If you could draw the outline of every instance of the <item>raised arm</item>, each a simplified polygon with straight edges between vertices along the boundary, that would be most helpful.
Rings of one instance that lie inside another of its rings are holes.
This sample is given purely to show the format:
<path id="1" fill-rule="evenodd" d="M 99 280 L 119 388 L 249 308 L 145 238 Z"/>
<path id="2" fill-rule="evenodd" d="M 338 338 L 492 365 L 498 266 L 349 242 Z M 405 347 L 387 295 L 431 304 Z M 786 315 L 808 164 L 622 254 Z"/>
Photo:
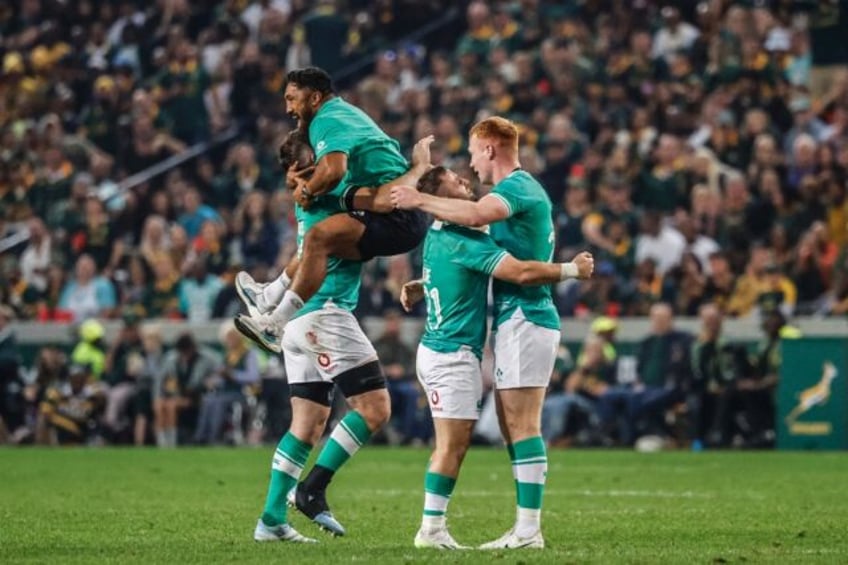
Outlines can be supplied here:
<path id="1" fill-rule="evenodd" d="M 391 192 L 393 188 L 406 185 L 415 186 L 421 177 L 431 168 L 430 147 L 434 140 L 432 135 L 421 139 L 414 145 L 412 153 L 412 167 L 403 175 L 391 181 L 376 188 L 365 187 L 357 189 L 352 202 L 352 209 L 384 214 L 392 212 L 395 208 L 391 198 Z"/>
<path id="2" fill-rule="evenodd" d="M 509 210 L 504 202 L 496 196 L 488 195 L 476 202 L 441 197 L 422 193 L 411 186 L 400 186 L 392 189 L 391 194 L 392 202 L 395 207 L 402 209 L 419 209 L 447 222 L 472 227 L 479 227 L 509 218 Z"/>
<path id="3" fill-rule="evenodd" d="M 594 260 L 591 254 L 587 252 L 580 252 L 572 262 L 562 263 L 550 263 L 534 261 L 521 261 L 508 254 L 500 262 L 491 275 L 497 279 L 521 285 L 541 285 L 554 283 L 571 278 L 587 279 L 591 277 L 594 267 Z"/>

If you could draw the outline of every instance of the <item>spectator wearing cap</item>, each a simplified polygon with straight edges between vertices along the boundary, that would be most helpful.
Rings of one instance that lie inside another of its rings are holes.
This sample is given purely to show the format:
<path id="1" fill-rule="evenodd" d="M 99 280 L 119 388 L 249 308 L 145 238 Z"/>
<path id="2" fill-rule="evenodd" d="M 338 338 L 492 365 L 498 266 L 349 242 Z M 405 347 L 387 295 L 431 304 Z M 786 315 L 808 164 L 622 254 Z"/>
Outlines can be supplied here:
<path id="1" fill-rule="evenodd" d="M 116 294 L 112 283 L 107 279 L 97 275 L 95 262 L 90 255 L 84 254 L 79 257 L 75 266 L 74 277 L 64 285 L 59 299 L 58 308 L 71 314 L 71 320 L 79 322 L 91 317 L 109 317 L 116 304 Z"/>

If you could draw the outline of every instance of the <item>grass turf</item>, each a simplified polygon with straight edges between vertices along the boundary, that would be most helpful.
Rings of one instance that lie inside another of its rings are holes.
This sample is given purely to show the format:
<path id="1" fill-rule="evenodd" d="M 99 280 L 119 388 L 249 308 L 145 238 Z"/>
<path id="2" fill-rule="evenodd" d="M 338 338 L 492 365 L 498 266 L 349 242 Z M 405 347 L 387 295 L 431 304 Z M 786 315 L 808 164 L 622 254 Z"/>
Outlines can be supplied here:
<path id="1" fill-rule="evenodd" d="M 348 537 L 333 539 L 321 533 L 301 515 L 291 512 L 293 524 L 304 534 L 319 537 L 315 546 L 252 542 L 252 530 L 263 506 L 272 449 L 185 449 L 169 451 L 122 449 L 0 449 L 0 561 L 67 563 L 118 562 L 123 563 L 326 562 L 406 563 L 410 562 L 585 563 L 629 563 L 848 562 L 848 458 L 845 454 L 767 453 L 670 453 L 648 454 L 620 451 L 551 451 L 543 522 L 548 548 L 515 552 L 442 552 L 413 549 L 412 541 L 420 519 L 423 474 L 429 451 L 410 449 L 364 448 L 338 476 L 327 496 L 336 515 L 348 529 Z M 449 525 L 459 543 L 478 544 L 497 537 L 510 527 L 514 516 L 514 490 L 505 450 L 477 449 L 469 453 L 449 509 Z"/>

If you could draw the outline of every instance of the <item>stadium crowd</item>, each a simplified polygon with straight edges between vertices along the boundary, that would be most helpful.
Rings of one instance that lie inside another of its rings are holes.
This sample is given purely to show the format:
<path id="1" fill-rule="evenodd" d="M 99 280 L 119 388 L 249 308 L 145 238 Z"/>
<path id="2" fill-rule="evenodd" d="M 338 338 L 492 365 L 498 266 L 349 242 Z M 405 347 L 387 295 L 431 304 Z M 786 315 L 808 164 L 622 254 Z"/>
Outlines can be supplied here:
<path id="1" fill-rule="evenodd" d="M 28 228 L 29 239 L 0 253 L 0 345 L 5 403 L 24 398 L 23 408 L 3 408 L 7 429 L 16 421 L 40 437 L 58 419 L 84 436 L 83 421 L 107 431 L 100 437 L 145 440 L 171 446 L 179 419 L 192 412 L 190 441 L 220 442 L 234 405 L 261 407 L 278 431 L 285 403 L 280 364 L 246 348 L 225 325 L 217 353 L 186 336 L 164 345 L 151 318 L 205 322 L 231 317 L 240 309 L 232 278 L 242 268 L 261 281 L 278 272 L 294 253 L 293 201 L 276 166 L 276 146 L 291 126 L 280 100 L 286 70 L 314 63 L 335 73 L 375 52 L 373 67 L 342 85 L 341 94 L 371 115 L 406 150 L 423 135 L 436 134 L 432 160 L 470 178 L 465 133 L 473 122 L 496 113 L 520 125 L 522 166 L 541 180 L 554 203 L 560 259 L 589 248 L 596 256 L 596 277 L 560 284 L 555 295 L 561 315 L 603 320 L 572 362 L 564 352 L 545 415 L 551 442 L 576 428 L 592 431 L 586 442 L 632 441 L 646 417 L 686 411 L 690 440 L 727 446 L 737 430 L 749 445 L 768 444 L 775 363 L 774 342 L 792 315 L 840 316 L 848 312 L 848 75 L 843 37 L 848 19 L 840 1 L 531 1 L 462 3 L 461 33 L 437 33 L 414 42 L 398 41 L 456 4 L 438 0 L 344 1 L 260 0 L 122 2 L 26 0 L 0 8 L 0 238 Z M 358 315 L 395 317 L 401 285 L 421 270 L 416 253 L 366 264 Z M 20 368 L 8 324 L 16 319 L 79 324 L 79 342 L 65 363 L 62 351 L 45 346 L 31 367 Z M 381 350 L 398 408 L 397 436 L 427 441 L 414 382 L 414 358 L 390 344 Z M 614 344 L 607 338 L 618 316 L 650 316 L 656 339 L 647 338 L 638 354 L 637 385 L 618 385 Z M 719 338 L 721 317 L 762 317 L 765 349 L 755 359 Z M 235 130 L 238 136 L 159 176 L 133 176 L 188 148 Z M 705 329 L 697 338 L 673 331 L 672 316 L 701 316 Z M 122 318 L 126 326 L 119 338 L 106 344 L 98 318 Z"/>

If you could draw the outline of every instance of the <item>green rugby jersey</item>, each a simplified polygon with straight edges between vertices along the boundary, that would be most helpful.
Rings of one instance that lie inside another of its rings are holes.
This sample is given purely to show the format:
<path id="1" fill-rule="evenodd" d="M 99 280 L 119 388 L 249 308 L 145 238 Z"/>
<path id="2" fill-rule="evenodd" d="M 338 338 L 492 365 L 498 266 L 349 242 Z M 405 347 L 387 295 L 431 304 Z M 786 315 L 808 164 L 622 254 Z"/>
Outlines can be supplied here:
<path id="1" fill-rule="evenodd" d="M 432 350 L 444 353 L 454 352 L 465 346 L 470 347 L 478 358 L 482 358 L 482 351 L 485 344 L 487 325 L 487 295 L 490 276 L 507 252 L 497 246 L 489 235 L 482 231 L 436 221 L 429 229 L 424 243 L 423 262 L 423 281 L 427 306 L 427 318 L 421 343 Z"/>
<path id="2" fill-rule="evenodd" d="M 552 261 L 555 247 L 555 235 L 552 217 L 551 201 L 542 185 L 529 173 L 520 169 L 514 171 L 494 186 L 490 194 L 500 199 L 509 209 L 508 219 L 492 224 L 490 232 L 494 242 L 519 260 Z M 557 310 L 553 302 L 551 286 L 522 286 L 495 280 L 493 284 L 494 306 L 494 328 L 505 322 L 519 310 L 525 319 L 538 326 L 560 330 L 560 322 Z"/>
<path id="3" fill-rule="evenodd" d="M 336 258 L 331 256 L 327 263 L 327 275 L 322 285 L 313 297 L 306 301 L 304 305 L 295 315 L 293 319 L 320 309 L 329 303 L 348 311 L 353 311 L 358 302 L 361 278 L 362 262 Z M 331 193 L 318 197 L 307 211 L 297 204 L 295 210 L 297 222 L 297 250 L 298 258 L 302 257 L 304 240 L 307 233 L 314 225 L 329 217 L 342 211 L 336 189 Z"/>
<path id="4" fill-rule="evenodd" d="M 407 172 L 409 165 L 401 153 L 399 144 L 380 129 L 378 125 L 362 110 L 336 96 L 322 105 L 309 125 L 309 139 L 315 154 L 316 162 L 330 152 L 342 152 L 348 156 L 348 172 L 340 185 L 350 187 L 377 187 L 397 178 Z"/>

